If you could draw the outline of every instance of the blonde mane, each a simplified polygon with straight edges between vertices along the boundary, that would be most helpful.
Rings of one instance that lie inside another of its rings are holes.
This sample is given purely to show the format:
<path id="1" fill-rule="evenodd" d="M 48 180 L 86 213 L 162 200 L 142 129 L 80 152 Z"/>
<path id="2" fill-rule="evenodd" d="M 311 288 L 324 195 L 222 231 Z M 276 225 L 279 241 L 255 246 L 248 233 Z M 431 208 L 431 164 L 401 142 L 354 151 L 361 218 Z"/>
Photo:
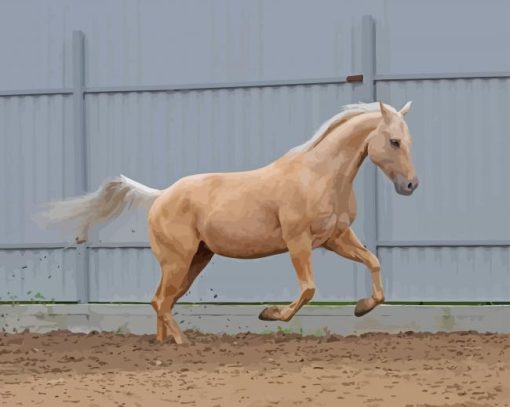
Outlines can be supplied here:
<path id="1" fill-rule="evenodd" d="M 289 153 L 296 152 L 303 152 L 310 151 L 326 137 L 330 130 L 338 125 L 343 123 L 355 116 L 365 113 L 377 112 L 380 111 L 379 102 L 367 103 L 348 104 L 341 107 L 341 111 L 337 114 L 322 124 L 321 126 L 309 140 L 302 144 L 295 147 L 289 151 Z M 396 112 L 396 109 L 390 105 L 384 104 L 389 110 Z"/>

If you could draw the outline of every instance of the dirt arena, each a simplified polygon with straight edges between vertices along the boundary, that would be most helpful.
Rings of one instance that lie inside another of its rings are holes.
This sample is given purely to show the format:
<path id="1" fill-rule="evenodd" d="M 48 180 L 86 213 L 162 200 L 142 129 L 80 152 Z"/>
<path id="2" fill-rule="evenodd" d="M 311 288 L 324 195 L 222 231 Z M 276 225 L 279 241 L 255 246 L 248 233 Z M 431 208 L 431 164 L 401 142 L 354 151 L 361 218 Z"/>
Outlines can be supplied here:
<path id="1" fill-rule="evenodd" d="M 119 335 L 107 333 L 73 334 L 64 330 L 47 334 L 1 334 L 0 339 L 0 405 L 5 406 L 149 406 L 200 406 L 213 407 L 236 406 L 448 406 L 510 406 L 510 335 L 467 332 L 431 334 L 403 333 L 394 335 L 378 333 L 344 337 L 340 336 L 304 337 L 293 334 L 220 336 L 186 332 L 192 343 L 178 347 L 174 343 L 157 344 L 151 336 Z"/>

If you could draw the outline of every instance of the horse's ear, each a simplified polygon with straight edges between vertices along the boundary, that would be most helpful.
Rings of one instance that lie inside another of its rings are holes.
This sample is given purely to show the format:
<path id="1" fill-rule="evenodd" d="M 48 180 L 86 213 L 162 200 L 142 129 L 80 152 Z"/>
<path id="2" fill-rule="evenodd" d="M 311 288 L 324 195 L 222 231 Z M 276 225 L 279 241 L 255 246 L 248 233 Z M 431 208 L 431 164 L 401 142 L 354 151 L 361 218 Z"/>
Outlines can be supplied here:
<path id="1" fill-rule="evenodd" d="M 399 112 L 402 116 L 403 116 L 409 112 L 412 104 L 412 101 L 408 101 L 402 108 Z"/>
<path id="2" fill-rule="evenodd" d="M 382 101 L 379 101 L 380 108 L 382 115 L 383 118 L 386 123 L 389 123 L 391 120 L 391 115 L 389 111 L 384 105 Z"/>

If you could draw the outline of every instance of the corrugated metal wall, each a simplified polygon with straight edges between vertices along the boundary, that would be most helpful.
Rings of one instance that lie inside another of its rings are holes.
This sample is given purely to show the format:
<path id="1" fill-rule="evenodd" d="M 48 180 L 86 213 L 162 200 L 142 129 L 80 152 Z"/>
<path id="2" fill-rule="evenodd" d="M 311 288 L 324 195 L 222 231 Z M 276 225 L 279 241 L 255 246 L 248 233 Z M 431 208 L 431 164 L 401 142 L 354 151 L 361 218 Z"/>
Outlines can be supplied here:
<path id="1" fill-rule="evenodd" d="M 76 301 L 77 297 L 76 262 L 76 250 L 72 249 L 67 250 L 57 249 L 13 249 L 9 250 L 0 250 L 0 301 Z"/>
<path id="2" fill-rule="evenodd" d="M 362 71 L 361 15 L 372 14 L 376 24 L 376 96 L 398 107 L 410 99 L 415 102 L 407 120 L 414 138 L 414 158 L 422 184 L 413 197 L 397 197 L 391 184 L 378 173 L 377 192 L 377 236 L 388 300 L 463 300 L 506 301 L 510 300 L 510 185 L 508 157 L 510 153 L 510 74 L 510 3 L 496 0 L 489 9 L 478 2 L 453 1 L 442 5 L 440 16 L 430 4 L 397 0 L 390 2 L 369 1 L 354 5 L 349 2 L 268 1 L 238 2 L 225 0 L 206 6 L 201 2 L 93 1 L 79 4 L 58 0 L 35 2 L 11 2 L 0 5 L 0 46 L 8 62 L 0 65 L 0 136 L 2 143 L 0 185 L 5 197 L 0 204 L 0 301 L 42 299 L 69 301 L 79 299 L 79 254 L 73 249 L 62 250 L 63 233 L 39 230 L 29 218 L 40 203 L 73 195 L 81 189 L 75 182 L 82 170 L 75 162 L 80 151 L 73 134 L 73 87 L 72 30 L 83 30 L 85 40 L 85 116 L 88 190 L 93 190 L 107 177 L 121 173 L 159 189 L 190 173 L 251 169 L 266 164 L 306 139 L 343 104 L 357 101 L 356 85 L 338 83 L 303 85 L 308 79 L 342 78 L 349 73 Z M 146 242 L 145 214 L 137 210 L 92 233 L 89 264 L 89 301 L 149 301 L 159 278 L 159 270 L 148 247 L 110 248 L 101 246 Z M 245 261 L 216 257 L 182 300 L 197 301 L 234 301 L 291 300 L 299 289 L 287 254 L 264 259 Z M 367 293 L 370 286 L 365 268 L 318 249 L 314 255 L 319 300 L 354 300 Z M 143 86 L 228 83 L 252 81 L 295 80 L 292 86 L 246 87 L 172 91 L 142 91 Z M 499 79 L 389 80 L 390 76 L 476 72 L 508 72 Z M 364 225 L 366 183 L 369 174 L 365 167 L 356 180 L 359 216 L 354 227 L 363 241 L 371 225 Z M 43 89 L 59 88 L 62 94 L 6 96 L 1 91 Z M 453 30 L 449 21 L 460 7 L 463 11 Z M 112 92 L 111 86 L 140 88 Z"/>
<path id="3" fill-rule="evenodd" d="M 193 173 L 246 170 L 264 165 L 279 157 L 292 147 L 306 140 L 321 123 L 338 111 L 338 107 L 352 101 L 352 84 L 331 84 L 327 85 L 291 86 L 175 92 L 153 92 L 86 95 L 87 133 L 90 145 L 89 180 L 91 190 L 111 174 L 123 173 L 154 186 L 164 187 L 183 176 Z M 298 285 L 288 256 L 284 254 L 267 259 L 244 261 L 216 257 L 197 281 L 183 301 L 251 301 L 289 299 L 295 295 Z M 142 301 L 150 298 L 159 279 L 159 269 L 148 248 L 93 248 L 92 253 L 91 282 L 91 301 Z M 319 299 L 336 300 L 340 291 L 342 298 L 354 299 L 361 289 L 365 275 L 343 274 L 340 269 L 352 270 L 354 266 L 330 253 L 315 254 L 320 284 Z M 104 243 L 145 241 L 147 234 L 145 213 L 140 211 L 117 219 L 97 232 L 96 239 Z M 358 181 L 358 199 L 363 200 L 362 174 Z M 363 238 L 363 223 L 360 218 L 357 225 Z M 122 280 L 124 284 L 114 284 Z"/>
<path id="4" fill-rule="evenodd" d="M 383 247 L 379 253 L 387 282 L 389 298 L 433 300 L 448 298 L 459 300 L 485 300 L 504 301 L 510 299 L 510 217 L 508 213 L 510 206 L 510 118 L 510 79 L 452 79 L 448 80 L 424 80 L 384 81 L 377 84 L 377 96 L 397 106 L 413 99 L 413 111 L 406 117 L 414 139 L 414 160 L 421 184 L 419 189 L 408 199 L 395 194 L 392 185 L 378 173 L 378 239 L 382 244 L 398 246 L 402 243 L 424 247 Z M 465 247 L 472 242 L 478 242 L 489 247 Z M 507 242 L 506 247 L 491 247 L 491 243 Z"/>
<path id="5" fill-rule="evenodd" d="M 95 188 L 107 176 L 121 172 L 146 182 L 163 187 L 191 173 L 245 170 L 265 165 L 279 157 L 292 147 L 305 141 L 322 122 L 337 112 L 340 106 L 352 101 L 352 84 L 330 84 L 323 85 L 264 87 L 163 92 L 102 93 L 86 95 L 87 133 L 90 150 L 89 159 L 89 188 Z"/>
<path id="6" fill-rule="evenodd" d="M 31 96 L 0 97 L 0 124 L 1 156 L 0 189 L 2 193 L 0 219 L 0 245 L 14 248 L 0 250 L 0 301 L 21 300 L 49 300 L 72 301 L 76 300 L 76 285 L 75 250 L 64 250 L 56 248 L 51 248 L 52 243 L 60 241 L 58 234 L 41 230 L 30 218 L 39 203 L 54 199 L 61 199 L 75 192 L 75 186 L 70 184 L 74 170 L 72 163 L 75 147 L 72 139 L 67 136 L 72 133 L 72 109 L 70 96 L 60 95 Z M 49 247 L 36 248 L 40 242 Z M 22 248 L 26 245 L 33 247 Z"/>
<path id="7" fill-rule="evenodd" d="M 413 99 L 413 111 L 406 117 L 414 138 L 414 162 L 423 186 L 409 199 L 398 196 L 384 182 L 381 175 L 379 185 L 379 240 L 385 241 L 450 240 L 493 240 L 510 241 L 510 216 L 504 216 L 510 207 L 510 124 L 510 79 L 459 79 L 455 80 L 441 80 L 380 82 L 377 86 L 377 93 L 379 97 L 398 106 Z M 424 213 L 428 216 L 416 216 Z"/>
<path id="8" fill-rule="evenodd" d="M 82 30 L 86 36 L 86 82 L 88 86 L 123 86 L 196 83 L 237 82 L 242 81 L 340 77 L 360 69 L 360 22 L 362 14 L 371 14 L 376 21 L 377 39 L 377 72 L 384 74 L 450 72 L 508 71 L 510 63 L 510 3 L 506 0 L 493 0 L 489 8 L 477 0 L 426 1 L 392 0 L 388 1 L 370 0 L 355 2 L 344 0 L 321 0 L 317 3 L 306 0 L 253 0 L 241 2 L 234 0 L 217 0 L 213 2 L 172 0 L 160 1 L 126 0 L 91 0 L 84 2 L 69 0 L 13 0 L 0 3 L 0 46 L 6 58 L 0 66 L 0 90 L 72 87 L 72 30 Z"/>
<path id="9" fill-rule="evenodd" d="M 387 297 L 405 301 L 489 301 L 509 301 L 509 293 L 510 250 L 506 247 L 460 247 L 396 247 L 392 248 L 384 247 L 379 249 L 379 259 L 381 260 Z"/>
<path id="10" fill-rule="evenodd" d="M 0 121 L 2 148 L 0 152 L 1 161 L 0 186 L 2 193 L 2 210 L 0 218 L 0 243 L 18 243 L 47 242 L 49 237 L 26 218 L 35 203 L 66 196 L 74 191 L 63 176 L 65 171 L 73 171 L 71 163 L 74 148 L 73 140 L 67 136 L 72 133 L 72 111 L 70 97 L 61 95 L 49 96 L 0 97 Z"/>

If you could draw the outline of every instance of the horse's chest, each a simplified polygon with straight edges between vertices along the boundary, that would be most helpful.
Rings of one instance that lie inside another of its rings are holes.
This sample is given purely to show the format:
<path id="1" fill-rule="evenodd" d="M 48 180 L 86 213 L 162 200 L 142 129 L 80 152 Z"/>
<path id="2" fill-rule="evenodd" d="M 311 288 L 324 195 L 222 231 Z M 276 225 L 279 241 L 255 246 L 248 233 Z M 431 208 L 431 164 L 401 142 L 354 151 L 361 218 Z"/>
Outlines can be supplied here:
<path id="1" fill-rule="evenodd" d="M 311 223 L 310 228 L 312 235 L 312 244 L 314 248 L 322 245 L 334 232 L 336 228 L 337 222 L 337 214 L 331 214 L 331 215 L 318 218 Z"/>
<path id="2" fill-rule="evenodd" d="M 353 219 L 347 212 L 345 212 L 338 214 L 334 214 L 316 219 L 311 224 L 312 242 L 313 248 L 318 247 L 325 243 L 329 239 L 334 236 L 339 235 L 344 231 L 349 228 L 352 223 Z"/>
<path id="3" fill-rule="evenodd" d="M 325 243 L 328 239 L 338 236 L 350 227 L 356 215 L 356 201 L 352 192 L 347 198 L 343 197 L 337 200 L 333 199 L 330 201 L 326 200 L 322 200 L 320 208 L 317 208 L 317 215 L 310 224 L 313 242 L 313 248 L 318 247 Z"/>

